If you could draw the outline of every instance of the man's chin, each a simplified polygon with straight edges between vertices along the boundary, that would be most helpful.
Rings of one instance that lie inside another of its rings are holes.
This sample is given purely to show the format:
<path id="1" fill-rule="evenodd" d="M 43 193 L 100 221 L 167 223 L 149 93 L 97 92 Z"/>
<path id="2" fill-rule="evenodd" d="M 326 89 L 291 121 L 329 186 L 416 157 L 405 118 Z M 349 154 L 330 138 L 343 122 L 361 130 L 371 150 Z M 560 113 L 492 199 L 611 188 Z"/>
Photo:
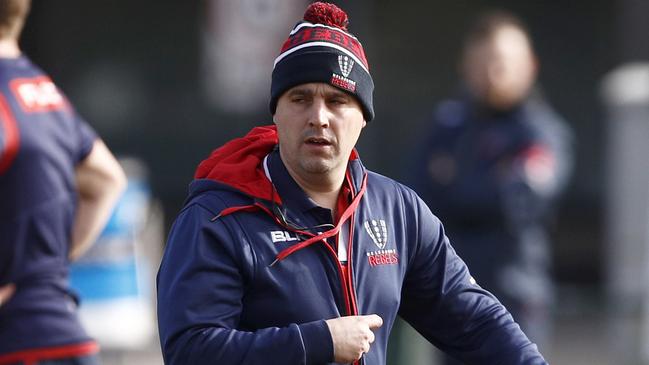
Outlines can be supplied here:
<path id="1" fill-rule="evenodd" d="M 302 162 L 302 166 L 303 170 L 311 174 L 326 174 L 332 170 L 332 165 L 329 160 L 325 159 L 312 158 Z"/>

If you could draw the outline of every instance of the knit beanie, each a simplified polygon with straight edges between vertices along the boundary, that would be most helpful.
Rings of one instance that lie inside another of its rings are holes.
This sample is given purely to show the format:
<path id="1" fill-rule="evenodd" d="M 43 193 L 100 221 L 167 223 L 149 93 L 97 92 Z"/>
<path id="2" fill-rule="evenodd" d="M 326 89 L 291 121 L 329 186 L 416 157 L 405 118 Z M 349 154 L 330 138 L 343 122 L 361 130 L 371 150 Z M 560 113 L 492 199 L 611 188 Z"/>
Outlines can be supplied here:
<path id="1" fill-rule="evenodd" d="M 274 62 L 271 86 L 270 111 L 275 114 L 278 100 L 282 94 L 292 87 L 305 83 L 318 82 L 329 84 L 355 96 L 361 105 L 365 120 L 369 122 L 374 118 L 373 101 L 373 92 L 374 86 L 363 48 L 359 40 L 347 31 L 348 17 L 345 12 L 333 4 L 321 2 L 316 2 L 308 6 L 304 15 L 304 20 L 299 22 L 292 30 L 283 45 L 279 55 Z"/>

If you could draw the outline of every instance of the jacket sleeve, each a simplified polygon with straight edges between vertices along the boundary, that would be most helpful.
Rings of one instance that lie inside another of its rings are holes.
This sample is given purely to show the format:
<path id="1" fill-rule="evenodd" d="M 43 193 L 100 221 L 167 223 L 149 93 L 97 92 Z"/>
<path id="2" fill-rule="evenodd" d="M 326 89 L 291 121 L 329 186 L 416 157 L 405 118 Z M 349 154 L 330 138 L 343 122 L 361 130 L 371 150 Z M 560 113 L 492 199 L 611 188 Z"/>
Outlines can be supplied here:
<path id="1" fill-rule="evenodd" d="M 415 209 L 406 214 L 417 215 L 409 217 L 409 222 L 417 222 L 415 227 L 411 227 L 412 243 L 408 257 L 409 267 L 403 287 L 400 315 L 428 340 L 445 352 L 469 364 L 505 364 L 536 365 L 547 364 L 535 345 L 525 335 L 509 313 L 495 297 L 475 283 L 463 261 L 457 256 L 444 232 L 442 224 L 419 198 L 414 195 Z"/>
<path id="2" fill-rule="evenodd" d="M 574 143 L 572 133 L 563 120 L 545 105 L 530 105 L 530 112 L 531 118 L 527 125 L 529 136 L 527 142 L 515 153 L 506 170 L 508 173 L 499 185 L 500 205 L 506 221 L 514 232 L 523 230 L 529 225 L 537 224 L 547 218 L 552 212 L 556 200 L 566 188 L 571 176 L 574 164 L 573 148 Z"/>
<path id="3" fill-rule="evenodd" d="M 235 241 L 222 221 L 210 222 L 213 214 L 201 206 L 195 204 L 189 206 L 180 214 L 172 227 L 157 278 L 159 333 L 165 364 L 261 364 L 270 362 L 281 364 L 320 364 L 330 362 L 333 357 L 333 345 L 328 328 L 324 320 L 278 327 L 247 330 L 240 329 L 240 317 L 246 285 L 254 271 L 252 267 L 252 253 L 242 237 Z"/>

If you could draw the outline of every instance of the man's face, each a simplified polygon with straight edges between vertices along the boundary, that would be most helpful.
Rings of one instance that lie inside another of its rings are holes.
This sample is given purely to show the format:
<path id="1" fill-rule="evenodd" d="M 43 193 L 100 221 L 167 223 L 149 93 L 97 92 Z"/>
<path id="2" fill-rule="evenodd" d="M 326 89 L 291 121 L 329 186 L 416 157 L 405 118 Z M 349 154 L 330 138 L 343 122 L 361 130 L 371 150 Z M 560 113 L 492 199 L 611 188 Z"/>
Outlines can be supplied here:
<path id="1" fill-rule="evenodd" d="M 532 53 L 528 40 L 523 32 L 512 26 L 505 26 L 496 31 L 493 36 L 481 42 L 470 45 L 464 55 L 464 75 L 468 88 L 479 100 L 495 109 L 505 110 L 514 106 L 527 96 L 535 80 L 536 74 L 536 62 Z"/>
<path id="2" fill-rule="evenodd" d="M 288 90 L 279 98 L 274 119 L 278 132 L 280 152 L 282 159 L 289 170 L 303 179 L 329 175 L 344 174 L 349 156 L 359 137 L 362 129 L 366 124 L 359 102 L 351 95 L 327 84 L 321 83 L 309 83 L 296 86 Z"/>

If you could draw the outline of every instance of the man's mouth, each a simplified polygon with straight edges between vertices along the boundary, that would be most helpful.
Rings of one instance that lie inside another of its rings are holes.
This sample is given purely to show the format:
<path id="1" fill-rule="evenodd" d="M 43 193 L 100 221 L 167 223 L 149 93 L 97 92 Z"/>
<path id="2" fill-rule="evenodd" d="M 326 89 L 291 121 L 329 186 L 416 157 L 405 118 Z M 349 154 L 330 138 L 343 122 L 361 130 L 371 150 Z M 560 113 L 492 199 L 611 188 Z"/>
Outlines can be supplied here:
<path id="1" fill-rule="evenodd" d="M 326 138 L 322 137 L 310 137 L 305 140 L 306 144 L 318 146 L 330 146 L 331 142 Z"/>

